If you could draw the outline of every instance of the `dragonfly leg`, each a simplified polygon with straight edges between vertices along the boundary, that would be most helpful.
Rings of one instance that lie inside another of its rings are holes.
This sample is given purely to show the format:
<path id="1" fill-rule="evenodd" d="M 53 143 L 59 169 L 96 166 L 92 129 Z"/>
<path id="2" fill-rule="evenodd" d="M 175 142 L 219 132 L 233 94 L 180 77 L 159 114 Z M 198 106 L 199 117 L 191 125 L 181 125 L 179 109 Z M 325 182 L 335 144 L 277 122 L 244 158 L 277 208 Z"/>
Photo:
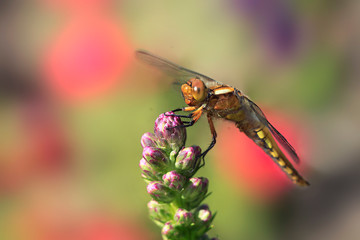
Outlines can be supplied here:
<path id="1" fill-rule="evenodd" d="M 184 115 L 172 114 L 170 115 L 164 115 L 167 116 L 173 116 L 183 118 L 193 118 L 192 115 L 193 114 Z"/>
<path id="2" fill-rule="evenodd" d="M 176 115 L 172 114 L 167 116 L 177 116 L 181 118 L 181 117 L 186 118 L 191 118 L 192 120 L 188 122 L 189 121 L 182 122 L 185 124 L 181 125 L 175 127 L 189 127 L 194 125 L 198 120 L 201 116 L 203 111 L 202 112 L 203 107 L 199 107 L 199 108 L 194 111 L 195 112 L 188 114 L 190 115 Z M 195 107 L 186 107 L 181 111 L 191 111 L 195 109 Z M 172 127 L 168 128 L 171 129 Z"/>
<path id="3" fill-rule="evenodd" d="M 170 111 L 172 112 L 176 112 L 183 111 L 183 108 L 178 108 L 176 109 Z"/>
<path id="4" fill-rule="evenodd" d="M 207 153 L 215 146 L 216 142 L 217 134 L 212 120 L 211 116 L 207 115 L 207 117 L 208 121 L 212 136 L 212 140 L 209 146 L 200 156 L 202 158 L 202 162 L 198 168 L 200 168 L 204 166 L 205 165 L 205 161 L 204 159 Z"/>
<path id="5" fill-rule="evenodd" d="M 195 124 L 193 123 L 197 122 L 193 120 L 193 115 L 192 114 L 186 115 L 179 115 L 174 114 L 170 115 L 165 115 L 168 116 L 174 116 L 182 118 L 185 118 L 192 119 L 191 121 L 182 121 L 182 123 L 184 124 L 173 127 L 169 127 L 168 129 L 179 127 L 189 127 L 193 125 Z"/>
<path id="6" fill-rule="evenodd" d="M 183 121 L 183 124 L 182 125 L 172 126 L 174 127 L 169 127 L 167 128 L 168 130 L 174 128 L 184 128 L 189 127 L 194 125 L 196 121 L 192 120 L 190 121 Z M 173 116 L 172 114 L 171 116 Z"/>
<path id="7" fill-rule="evenodd" d="M 174 126 L 173 127 L 169 127 L 167 128 L 168 130 L 174 128 L 185 128 L 193 126 L 196 122 L 197 121 L 194 120 L 190 121 L 189 122 L 187 121 L 182 123 L 184 124 L 180 125 Z"/>
<path id="8" fill-rule="evenodd" d="M 170 111 L 172 112 L 187 111 L 192 111 L 196 109 L 195 107 L 186 107 L 182 108 L 178 108 Z M 165 116 L 172 116 L 186 118 L 193 118 L 192 115 L 192 114 L 185 115 L 171 114 L 164 113 Z"/>
<path id="9" fill-rule="evenodd" d="M 190 114 L 185 116 L 187 118 L 191 118 L 192 120 L 188 122 L 189 121 L 184 121 L 182 125 L 179 125 L 174 127 L 170 127 L 167 129 L 175 128 L 180 127 L 178 128 L 183 128 L 190 127 L 196 123 L 199 119 L 202 113 L 202 111 L 197 111 L 199 112 L 194 112 Z M 170 115 L 173 116 L 175 115 Z M 181 117 L 180 115 L 179 117 Z"/>
<path id="10" fill-rule="evenodd" d="M 185 107 L 181 108 L 178 108 L 170 111 L 172 112 L 187 111 L 192 111 L 196 110 L 196 107 Z"/>

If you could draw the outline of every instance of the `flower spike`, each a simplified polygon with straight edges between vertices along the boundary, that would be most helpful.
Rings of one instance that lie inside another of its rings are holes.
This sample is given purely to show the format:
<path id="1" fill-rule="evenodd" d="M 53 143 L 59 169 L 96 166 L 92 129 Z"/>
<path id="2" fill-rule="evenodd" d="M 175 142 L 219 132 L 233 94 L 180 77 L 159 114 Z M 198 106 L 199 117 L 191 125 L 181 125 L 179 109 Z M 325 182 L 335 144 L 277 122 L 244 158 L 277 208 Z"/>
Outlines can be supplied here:
<path id="1" fill-rule="evenodd" d="M 185 147 L 186 135 L 186 128 L 182 127 L 183 124 L 178 116 L 174 116 L 172 112 L 168 112 L 165 114 L 161 114 L 155 121 L 154 133 L 145 133 L 141 139 L 141 143 L 143 150 L 142 158 L 139 165 L 141 170 L 141 175 L 147 183 L 147 191 L 152 199 L 148 204 L 150 218 L 162 229 L 161 233 L 164 240 L 201 240 L 210 239 L 206 232 L 212 228 L 212 223 L 214 216 L 207 205 L 201 205 L 202 201 L 208 196 L 208 179 L 203 177 L 193 177 L 199 168 L 201 155 L 201 148 L 198 146 Z"/>

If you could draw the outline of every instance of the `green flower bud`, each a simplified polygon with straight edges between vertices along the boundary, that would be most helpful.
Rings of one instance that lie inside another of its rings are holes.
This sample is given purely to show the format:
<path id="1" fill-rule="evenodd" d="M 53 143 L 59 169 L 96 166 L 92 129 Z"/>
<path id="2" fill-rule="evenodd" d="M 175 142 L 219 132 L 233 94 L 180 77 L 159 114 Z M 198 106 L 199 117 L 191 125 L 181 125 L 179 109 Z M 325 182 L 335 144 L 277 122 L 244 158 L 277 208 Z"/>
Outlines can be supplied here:
<path id="1" fill-rule="evenodd" d="M 195 169 L 199 157 L 201 153 L 201 148 L 198 146 L 193 146 L 191 147 L 183 148 L 179 153 L 176 158 L 175 165 L 176 169 L 184 173 L 188 173 L 188 175 L 192 174 Z"/>
<path id="2" fill-rule="evenodd" d="M 153 199 L 159 202 L 169 203 L 170 202 L 174 199 L 175 195 L 174 192 L 164 185 L 162 182 L 158 181 L 153 181 L 149 183 L 147 187 L 147 191 L 151 196 Z"/>
<path id="3" fill-rule="evenodd" d="M 178 191 L 180 191 L 183 187 L 186 181 L 186 178 L 180 174 L 175 171 L 171 171 L 163 175 L 162 179 L 163 179 L 165 185 L 171 189 Z"/>
<path id="4" fill-rule="evenodd" d="M 194 222 L 194 218 L 192 213 L 184 209 L 179 208 L 175 214 L 174 218 L 176 222 L 180 225 L 188 226 L 192 224 Z"/>
<path id="5" fill-rule="evenodd" d="M 144 179 L 149 181 L 153 181 L 158 179 L 156 175 L 156 173 L 149 163 L 143 158 L 140 161 L 139 165 L 141 169 L 142 172 L 141 175 Z"/>
<path id="6" fill-rule="evenodd" d="M 200 209 L 198 212 L 198 216 L 197 216 L 199 220 L 201 220 L 203 222 L 207 222 L 211 221 L 212 216 L 210 210 L 208 209 Z"/>
<path id="7" fill-rule="evenodd" d="M 196 230 L 199 236 L 203 235 L 205 233 L 211 228 L 211 224 L 214 217 L 211 212 L 208 206 L 209 205 L 204 204 L 202 205 L 196 209 L 195 214 Z"/>
<path id="8" fill-rule="evenodd" d="M 179 237 L 179 233 L 172 223 L 169 221 L 168 223 L 167 221 L 161 231 L 163 239 L 166 240 L 171 240 L 178 239 Z"/>
<path id="9" fill-rule="evenodd" d="M 143 158 L 151 165 L 154 170 L 161 172 L 166 171 L 170 164 L 170 162 L 168 158 L 161 149 L 152 147 L 145 147 L 143 150 Z"/>
<path id="10" fill-rule="evenodd" d="M 208 179 L 203 177 L 194 177 L 189 180 L 189 183 L 185 188 L 182 193 L 182 198 L 192 206 L 197 206 L 205 197 L 207 193 L 208 187 Z"/>
<path id="11" fill-rule="evenodd" d="M 159 226 L 163 227 L 164 224 L 168 221 L 172 219 L 172 213 L 171 215 L 172 210 L 170 206 L 171 205 L 160 203 L 154 200 L 151 200 L 148 204 L 149 214 L 153 221 L 155 221 Z"/>

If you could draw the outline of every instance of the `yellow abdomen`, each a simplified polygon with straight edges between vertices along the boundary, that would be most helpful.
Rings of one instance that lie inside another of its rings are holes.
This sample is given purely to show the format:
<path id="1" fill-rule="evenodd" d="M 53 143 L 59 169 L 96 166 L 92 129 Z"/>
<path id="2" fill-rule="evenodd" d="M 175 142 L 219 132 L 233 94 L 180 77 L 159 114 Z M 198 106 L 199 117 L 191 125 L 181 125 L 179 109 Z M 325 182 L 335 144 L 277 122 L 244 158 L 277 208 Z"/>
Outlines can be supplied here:
<path id="1" fill-rule="evenodd" d="M 308 186 L 310 185 L 297 171 L 283 153 L 278 146 L 276 142 L 272 136 L 269 129 L 265 126 L 249 131 L 244 131 L 246 135 L 250 138 L 268 154 L 287 175 L 294 183 L 300 186 Z"/>

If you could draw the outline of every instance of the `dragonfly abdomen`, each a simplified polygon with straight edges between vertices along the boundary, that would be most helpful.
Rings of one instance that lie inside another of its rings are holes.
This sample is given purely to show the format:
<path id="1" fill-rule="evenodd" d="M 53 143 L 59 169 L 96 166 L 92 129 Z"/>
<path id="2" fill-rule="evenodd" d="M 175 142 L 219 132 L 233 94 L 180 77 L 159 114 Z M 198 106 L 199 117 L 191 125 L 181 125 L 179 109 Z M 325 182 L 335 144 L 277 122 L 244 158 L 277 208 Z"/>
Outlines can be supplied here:
<path id="1" fill-rule="evenodd" d="M 297 171 L 292 165 L 280 149 L 271 134 L 267 127 L 263 126 L 254 130 L 248 131 L 244 131 L 246 135 L 250 138 L 268 154 L 287 175 L 294 183 L 300 186 L 309 186 L 309 184 Z"/>

